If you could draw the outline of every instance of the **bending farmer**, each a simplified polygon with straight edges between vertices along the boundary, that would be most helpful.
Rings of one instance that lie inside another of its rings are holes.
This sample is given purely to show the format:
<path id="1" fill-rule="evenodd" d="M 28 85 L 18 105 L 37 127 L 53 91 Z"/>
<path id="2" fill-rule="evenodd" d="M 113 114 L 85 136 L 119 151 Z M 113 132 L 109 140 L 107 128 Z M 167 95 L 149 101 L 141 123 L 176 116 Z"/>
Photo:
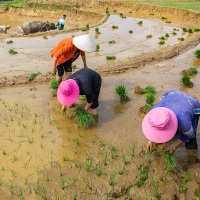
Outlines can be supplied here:
<path id="1" fill-rule="evenodd" d="M 62 15 L 64 16 L 60 19 L 58 21 L 56 25 L 56 26 L 59 30 L 63 30 L 64 28 L 65 23 L 66 15 Z"/>
<path id="2" fill-rule="evenodd" d="M 51 52 L 51 57 L 53 58 L 52 63 L 52 74 L 53 76 L 57 75 L 56 78 L 59 84 L 62 80 L 63 74 L 65 73 L 67 79 L 72 73 L 72 62 L 73 62 L 81 55 L 83 61 L 84 67 L 85 68 L 87 68 L 85 53 L 86 52 L 91 52 L 95 51 L 96 47 L 94 41 L 90 35 L 80 35 L 82 36 L 77 36 L 73 38 L 67 38 L 60 41 L 57 45 Z"/>
<path id="3" fill-rule="evenodd" d="M 79 96 L 80 95 L 85 95 L 87 100 L 87 104 L 85 105 L 85 109 L 86 111 L 91 110 L 92 115 L 97 116 L 98 114 L 98 109 L 99 104 L 98 100 L 101 87 L 101 76 L 96 72 L 88 68 L 83 68 L 78 71 L 77 71 L 67 78 L 67 80 L 61 82 L 61 83 L 57 91 L 57 97 L 59 102 L 64 106 L 69 106 L 75 103 Z"/>
<path id="4" fill-rule="evenodd" d="M 197 149 L 196 133 L 198 124 L 199 117 L 198 113 L 200 106 L 199 101 L 190 95 L 178 90 L 171 90 L 164 93 L 163 98 L 153 107 L 151 111 L 149 111 L 143 120 L 142 125 L 142 129 L 144 134 L 149 140 L 147 144 L 147 148 L 151 151 L 153 143 L 164 143 L 172 139 L 173 137 L 178 139 L 174 145 L 170 146 L 168 150 L 170 154 L 174 153 L 178 147 L 185 143 L 185 147 L 188 149 Z"/>
<path id="5" fill-rule="evenodd" d="M 5 25 L 1 25 L 0 28 L 0 32 L 2 32 L 7 33 L 7 29 L 10 29 L 12 27 L 10 25 L 6 25 L 5 27 Z"/>

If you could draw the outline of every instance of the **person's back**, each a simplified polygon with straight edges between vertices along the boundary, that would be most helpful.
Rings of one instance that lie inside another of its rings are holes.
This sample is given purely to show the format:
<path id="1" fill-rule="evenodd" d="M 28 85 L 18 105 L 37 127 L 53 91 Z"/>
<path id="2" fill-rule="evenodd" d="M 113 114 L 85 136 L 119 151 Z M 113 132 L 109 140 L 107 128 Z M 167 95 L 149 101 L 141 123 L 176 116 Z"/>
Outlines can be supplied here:
<path id="1" fill-rule="evenodd" d="M 5 27 L 5 25 L 1 25 L 0 28 L 0 32 L 7 33 L 7 29 L 10 29 L 12 27 L 10 25 L 6 25 Z"/>
<path id="2" fill-rule="evenodd" d="M 57 26 L 59 30 L 63 30 L 64 28 L 66 15 L 63 15 L 63 18 L 59 19 L 59 21 L 58 21 L 56 26 Z"/>

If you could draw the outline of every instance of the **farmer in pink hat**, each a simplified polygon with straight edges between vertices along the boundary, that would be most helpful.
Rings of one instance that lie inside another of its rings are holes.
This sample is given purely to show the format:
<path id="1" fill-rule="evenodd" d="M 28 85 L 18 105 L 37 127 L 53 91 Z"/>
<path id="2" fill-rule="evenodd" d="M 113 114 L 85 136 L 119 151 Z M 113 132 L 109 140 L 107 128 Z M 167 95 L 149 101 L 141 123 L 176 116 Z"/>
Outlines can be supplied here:
<path id="1" fill-rule="evenodd" d="M 76 102 L 76 101 L 79 97 L 79 95 L 85 95 L 87 100 L 87 102 L 85 106 L 86 111 L 90 110 L 92 114 L 92 115 L 97 116 L 98 114 L 98 109 L 99 104 L 98 100 L 101 87 L 101 76 L 96 72 L 88 68 L 82 68 L 74 73 L 65 80 L 61 82 L 57 91 L 57 97 L 59 102 L 63 105 L 63 110 L 65 105 L 66 106 L 70 106 Z"/>
<path id="2" fill-rule="evenodd" d="M 85 52 L 91 52 L 95 51 L 96 47 L 93 39 L 90 35 L 86 34 L 86 35 L 77 36 L 73 38 L 66 38 L 60 41 L 56 46 L 51 52 L 52 62 L 52 73 L 51 71 L 52 76 L 56 76 L 56 78 L 59 84 L 61 82 L 64 74 L 65 74 L 67 79 L 72 73 L 72 63 L 81 55 L 84 66 L 84 68 L 87 68 L 86 58 L 85 56 Z"/>
<path id="3" fill-rule="evenodd" d="M 198 124 L 200 104 L 198 100 L 188 94 L 178 90 L 172 90 L 165 92 L 161 100 L 153 107 L 151 111 L 147 113 L 147 114 L 143 120 L 142 125 L 142 129 L 144 134 L 148 140 L 147 147 L 150 151 L 152 149 L 153 143 L 163 143 L 167 142 L 173 138 L 177 138 L 177 141 L 168 149 L 170 154 L 174 153 L 178 147 L 185 143 L 185 147 L 188 149 L 197 149 L 197 145 L 196 134 Z"/>

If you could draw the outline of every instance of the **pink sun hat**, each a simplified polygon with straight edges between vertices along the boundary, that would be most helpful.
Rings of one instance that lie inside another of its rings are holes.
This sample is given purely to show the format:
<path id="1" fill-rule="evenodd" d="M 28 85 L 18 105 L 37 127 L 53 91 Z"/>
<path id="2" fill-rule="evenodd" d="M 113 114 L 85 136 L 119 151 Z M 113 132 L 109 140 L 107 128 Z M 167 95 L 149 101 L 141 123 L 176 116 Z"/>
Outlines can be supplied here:
<path id="1" fill-rule="evenodd" d="M 143 132 L 147 139 L 153 142 L 158 143 L 164 143 L 172 139 L 174 136 L 177 130 L 178 124 L 177 118 L 173 111 L 170 110 L 170 109 L 163 107 L 157 107 L 148 112 L 144 119 L 143 118 L 142 127 Z"/>
<path id="2" fill-rule="evenodd" d="M 57 98 L 60 103 L 65 106 L 69 106 L 73 104 L 78 99 L 79 95 L 80 92 L 79 87 L 75 80 L 71 79 L 67 79 L 67 80 L 61 82 L 57 91 Z"/>

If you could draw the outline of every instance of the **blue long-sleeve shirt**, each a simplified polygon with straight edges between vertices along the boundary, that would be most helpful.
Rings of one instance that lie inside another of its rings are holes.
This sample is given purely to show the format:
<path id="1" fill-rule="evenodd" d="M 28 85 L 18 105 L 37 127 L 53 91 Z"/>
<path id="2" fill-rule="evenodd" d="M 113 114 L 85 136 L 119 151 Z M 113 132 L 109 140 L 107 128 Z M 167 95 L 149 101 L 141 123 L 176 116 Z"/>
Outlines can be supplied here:
<path id="1" fill-rule="evenodd" d="M 186 142 L 190 139 L 195 137 L 196 130 L 197 128 L 197 124 L 198 122 L 196 117 L 194 114 L 194 109 L 199 108 L 200 108 L 200 104 L 199 101 L 190 95 L 178 90 L 170 90 L 166 92 L 165 92 L 162 98 L 158 103 L 154 105 L 152 109 L 155 108 L 160 107 L 164 107 L 168 108 L 174 112 L 177 118 L 178 122 L 178 126 L 177 131 L 175 137 L 178 138 L 185 143 Z"/>

